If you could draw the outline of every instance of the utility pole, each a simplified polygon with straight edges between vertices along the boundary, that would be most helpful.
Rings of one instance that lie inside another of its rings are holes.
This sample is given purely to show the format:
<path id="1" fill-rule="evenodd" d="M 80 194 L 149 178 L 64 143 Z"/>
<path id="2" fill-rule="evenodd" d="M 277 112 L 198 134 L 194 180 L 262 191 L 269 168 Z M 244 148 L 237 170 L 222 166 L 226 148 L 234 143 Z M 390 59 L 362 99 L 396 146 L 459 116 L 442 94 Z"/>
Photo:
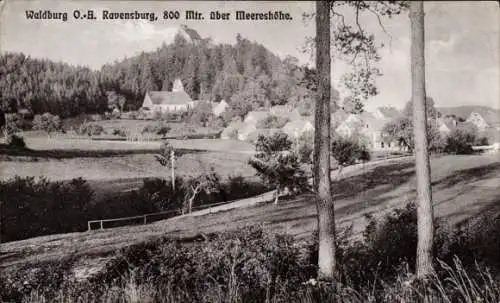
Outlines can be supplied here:
<path id="1" fill-rule="evenodd" d="M 174 149 L 172 149 L 170 154 L 171 164 L 171 170 L 172 188 L 174 192 L 175 190 L 175 153 Z"/>

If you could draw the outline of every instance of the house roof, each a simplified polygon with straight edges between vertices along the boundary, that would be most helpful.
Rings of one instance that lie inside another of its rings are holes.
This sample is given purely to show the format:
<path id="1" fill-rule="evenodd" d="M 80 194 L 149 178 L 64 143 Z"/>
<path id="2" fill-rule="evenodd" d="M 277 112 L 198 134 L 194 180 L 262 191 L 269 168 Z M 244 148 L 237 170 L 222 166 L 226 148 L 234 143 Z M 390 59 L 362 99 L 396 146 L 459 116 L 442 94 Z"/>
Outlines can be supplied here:
<path id="1" fill-rule="evenodd" d="M 213 108 L 213 112 L 215 115 L 219 115 L 223 113 L 226 109 L 228 106 L 228 105 L 223 99 L 222 101 L 216 104 Z"/>
<path id="2" fill-rule="evenodd" d="M 289 118 L 290 120 L 294 120 L 302 118 L 301 117 L 300 112 L 295 108 L 285 105 L 277 105 L 270 108 L 269 111 L 272 115 L 278 116 L 280 117 Z"/>
<path id="3" fill-rule="evenodd" d="M 361 115 L 361 119 L 363 120 L 364 124 L 368 126 L 366 129 L 369 131 L 381 131 L 387 122 L 388 121 L 383 119 L 377 118 L 374 114 L 367 112 L 363 112 Z"/>
<path id="4" fill-rule="evenodd" d="M 392 107 L 382 106 L 384 107 L 378 107 L 377 109 L 378 111 L 383 117 L 380 118 L 390 119 L 393 119 L 401 115 L 401 114 L 396 108 Z"/>
<path id="5" fill-rule="evenodd" d="M 249 122 L 247 121 L 253 120 L 256 122 L 257 122 L 267 117 L 270 113 L 267 111 L 252 111 L 248 113 L 244 120 L 244 122 Z"/>
<path id="6" fill-rule="evenodd" d="M 283 127 L 283 131 L 287 133 L 292 133 L 296 131 L 302 131 L 306 128 L 310 128 L 314 129 L 314 127 L 311 122 L 310 122 L 306 120 L 296 120 L 286 123 Z"/>
<path id="7" fill-rule="evenodd" d="M 188 104 L 193 101 L 186 92 L 182 91 L 171 92 L 161 91 L 151 91 L 146 94 L 148 94 L 153 104 L 158 105 L 181 105 Z"/>

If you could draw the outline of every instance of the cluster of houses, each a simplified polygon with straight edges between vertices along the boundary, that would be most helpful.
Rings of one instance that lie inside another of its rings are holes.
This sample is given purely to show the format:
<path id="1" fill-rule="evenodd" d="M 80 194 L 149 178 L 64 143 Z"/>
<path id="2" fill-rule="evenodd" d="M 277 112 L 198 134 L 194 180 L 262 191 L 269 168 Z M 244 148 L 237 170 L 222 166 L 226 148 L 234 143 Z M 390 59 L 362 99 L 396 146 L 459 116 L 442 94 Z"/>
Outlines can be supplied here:
<path id="1" fill-rule="evenodd" d="M 292 139 L 297 139 L 306 133 L 314 131 L 314 116 L 302 116 L 297 109 L 291 108 L 285 105 L 271 107 L 269 110 L 255 111 L 249 112 L 243 121 L 235 120 L 221 134 L 221 139 L 235 139 L 249 141 L 255 140 L 259 134 L 266 134 L 281 131 L 285 133 Z M 396 144 L 385 139 L 382 132 L 384 125 L 399 115 L 399 112 L 393 108 L 387 108 L 383 107 L 378 109 L 375 113 L 364 112 L 359 115 L 347 113 L 340 109 L 331 115 L 332 127 L 337 134 L 346 137 L 354 136 L 363 137 L 365 143 L 373 149 L 396 149 L 400 148 Z M 258 129 L 258 122 L 268 117 L 270 115 L 275 116 L 288 121 L 281 129 Z"/>
<path id="2" fill-rule="evenodd" d="M 234 139 L 244 141 L 253 141 L 261 134 L 269 134 L 279 131 L 286 133 L 291 139 L 296 139 L 308 132 L 314 132 L 314 116 L 302 116 L 297 109 L 284 105 L 279 105 L 267 109 L 251 111 L 242 119 L 234 119 L 221 133 L 221 139 Z M 337 134 L 346 137 L 355 136 L 362 139 L 373 150 L 398 150 L 399 146 L 396 142 L 388 140 L 383 131 L 384 125 L 401 115 L 400 111 L 392 107 L 379 107 L 374 113 L 364 111 L 360 114 L 352 114 L 339 110 L 332 114 L 331 119 L 333 128 Z M 153 112 L 185 112 L 195 107 L 199 101 L 195 101 L 185 92 L 181 81 L 178 79 L 174 82 L 172 91 L 150 91 L 144 96 L 143 109 Z M 464 121 L 458 121 L 456 117 L 448 115 L 437 119 L 436 121 L 439 131 L 444 135 L 451 133 L 461 123 L 472 123 L 483 133 L 492 138 L 494 142 L 498 141 L 498 136 L 492 136 L 487 133 L 498 134 L 500 130 L 500 124 L 496 121 L 487 121 L 479 112 L 471 112 L 468 118 Z M 278 128 L 259 128 L 259 122 L 270 117 L 275 116 L 286 123 Z M 211 102 L 214 115 L 219 116 L 227 110 L 228 104 L 223 100 L 219 102 Z"/>

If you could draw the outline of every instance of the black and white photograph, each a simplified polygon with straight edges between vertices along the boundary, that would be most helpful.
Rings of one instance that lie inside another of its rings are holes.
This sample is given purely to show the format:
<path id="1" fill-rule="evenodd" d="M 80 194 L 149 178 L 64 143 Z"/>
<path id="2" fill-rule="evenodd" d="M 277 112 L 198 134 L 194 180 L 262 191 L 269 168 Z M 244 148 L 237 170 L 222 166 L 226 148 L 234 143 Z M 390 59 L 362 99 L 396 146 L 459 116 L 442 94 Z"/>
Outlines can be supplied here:
<path id="1" fill-rule="evenodd" d="M 0 0 L 0 302 L 241 303 L 401 302 L 500 303 L 500 5 L 495 1 L 250 1 Z"/>

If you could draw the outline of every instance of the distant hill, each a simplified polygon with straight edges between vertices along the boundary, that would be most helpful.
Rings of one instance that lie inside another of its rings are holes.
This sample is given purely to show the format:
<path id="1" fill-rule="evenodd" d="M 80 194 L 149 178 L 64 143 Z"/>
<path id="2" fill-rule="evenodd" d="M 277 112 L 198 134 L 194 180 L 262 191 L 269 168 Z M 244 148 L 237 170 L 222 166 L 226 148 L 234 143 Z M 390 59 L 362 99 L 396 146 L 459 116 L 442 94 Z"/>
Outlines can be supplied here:
<path id="1" fill-rule="evenodd" d="M 483 106 L 469 105 L 466 106 L 450 107 L 445 107 L 435 108 L 443 115 L 451 115 L 453 114 L 457 116 L 462 118 L 467 119 L 472 112 L 476 112 L 480 114 L 484 118 L 487 123 L 491 125 L 500 123 L 500 109 L 494 109 L 490 107 Z"/>
<path id="2" fill-rule="evenodd" d="M 183 26 L 179 28 L 173 28 L 159 44 L 169 39 L 170 43 L 162 43 L 155 51 L 143 52 L 137 55 L 104 65 L 100 70 L 96 70 L 43 59 L 32 58 L 20 53 L 0 53 L 0 108 L 8 112 L 16 112 L 24 108 L 35 114 L 49 112 L 64 118 L 77 116 L 83 113 L 102 113 L 108 110 L 109 92 L 125 97 L 124 109 L 137 109 L 141 107 L 146 93 L 150 91 L 171 91 L 173 82 L 177 79 L 181 80 L 187 94 L 194 100 L 225 100 L 238 115 L 242 116 L 252 109 L 270 105 L 305 102 L 312 95 L 313 71 L 298 65 L 296 58 L 288 57 L 282 59 L 260 44 L 237 35 L 235 44 L 214 43 L 209 39 L 204 39 L 193 29 Z"/>

